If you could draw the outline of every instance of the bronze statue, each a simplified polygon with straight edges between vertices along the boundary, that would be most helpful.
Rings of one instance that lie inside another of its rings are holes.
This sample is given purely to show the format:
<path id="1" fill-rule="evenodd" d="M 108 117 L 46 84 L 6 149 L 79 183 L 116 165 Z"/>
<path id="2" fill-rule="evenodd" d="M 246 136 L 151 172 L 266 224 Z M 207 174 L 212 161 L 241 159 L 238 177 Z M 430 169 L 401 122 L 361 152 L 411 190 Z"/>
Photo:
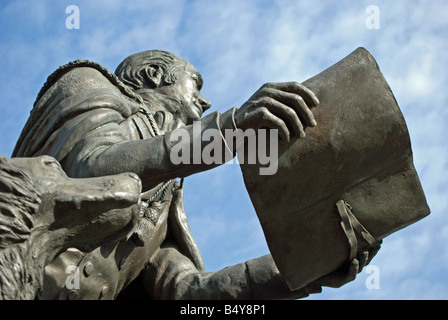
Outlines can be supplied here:
<path id="1" fill-rule="evenodd" d="M 202 117 L 203 112 L 212 106 L 200 93 L 203 79 L 194 66 L 170 53 L 158 49 L 135 54 L 125 59 L 113 74 L 96 63 L 80 60 L 62 66 L 51 75 L 39 93 L 29 119 L 24 128 L 13 153 L 13 157 L 32 157 L 47 155 L 55 157 L 69 177 L 76 178 L 98 177 L 133 172 L 141 179 L 142 188 L 139 220 L 130 238 L 90 250 L 67 250 L 46 266 L 43 286 L 38 295 L 40 299 L 134 299 L 138 298 L 167 299 L 295 299 L 319 292 L 322 286 L 338 287 L 354 279 L 379 249 L 379 242 L 355 252 L 347 263 L 310 278 L 297 287 L 281 275 L 272 257 L 268 255 L 232 266 L 216 272 L 206 272 L 198 249 L 189 228 L 183 204 L 183 178 L 202 171 L 211 169 L 224 162 L 208 162 L 195 159 L 195 154 L 208 147 L 207 142 L 200 139 L 207 130 L 217 133 L 214 144 L 223 153 L 217 158 L 228 159 L 243 151 L 225 136 L 228 131 L 267 130 L 278 133 L 282 149 L 306 137 L 306 131 L 319 126 L 312 111 L 319 105 L 318 97 L 304 85 L 294 82 L 264 84 L 241 108 L 233 108 L 221 114 L 217 111 Z M 82 270 L 79 289 L 68 289 L 64 285 L 67 276 L 65 268 L 74 264 Z M 171 156 L 180 145 L 191 161 L 175 162 Z M 177 133 L 181 129 L 188 133 L 192 140 L 179 141 Z M 307 257 L 295 257 L 306 264 Z"/>

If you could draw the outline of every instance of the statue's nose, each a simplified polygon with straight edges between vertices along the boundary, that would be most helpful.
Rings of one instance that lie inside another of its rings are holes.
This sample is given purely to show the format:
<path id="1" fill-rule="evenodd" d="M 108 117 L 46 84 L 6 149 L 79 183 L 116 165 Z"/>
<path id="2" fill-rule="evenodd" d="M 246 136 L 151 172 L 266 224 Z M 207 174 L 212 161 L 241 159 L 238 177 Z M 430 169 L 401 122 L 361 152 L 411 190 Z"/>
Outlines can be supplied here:
<path id="1" fill-rule="evenodd" d="M 203 110 L 204 111 L 205 111 L 211 107 L 211 103 L 204 97 L 201 95 L 199 95 L 198 100 Z"/>

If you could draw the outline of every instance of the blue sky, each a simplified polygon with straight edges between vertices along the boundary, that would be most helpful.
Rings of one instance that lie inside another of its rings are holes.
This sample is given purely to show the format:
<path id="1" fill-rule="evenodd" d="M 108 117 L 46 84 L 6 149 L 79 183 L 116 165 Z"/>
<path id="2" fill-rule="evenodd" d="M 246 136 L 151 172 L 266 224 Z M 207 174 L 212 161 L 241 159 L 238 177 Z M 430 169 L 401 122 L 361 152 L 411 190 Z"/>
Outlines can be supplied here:
<path id="1" fill-rule="evenodd" d="M 49 74 L 62 64 L 81 58 L 98 62 L 112 71 L 129 54 L 148 49 L 161 49 L 170 51 L 194 64 L 202 74 L 205 81 L 202 92 L 212 103 L 212 110 L 224 111 L 234 106 L 240 107 L 264 82 L 297 81 L 302 82 L 340 60 L 359 46 L 363 46 L 373 54 L 392 89 L 405 117 L 410 133 L 415 163 L 432 212 L 430 216 L 386 238 L 380 251 L 372 262 L 380 272 L 380 289 L 367 289 L 368 273 L 362 272 L 355 281 L 339 289 L 324 288 L 323 292 L 307 299 L 448 299 L 448 225 L 447 212 L 448 144 L 445 131 L 448 123 L 448 78 L 448 48 L 447 1 L 305 1 L 289 0 L 267 1 L 260 0 L 230 1 L 185 0 L 83 1 L 16 0 L 1 2 L 0 8 L 0 154 L 10 156 L 38 92 Z M 269 253 L 263 234 L 244 186 L 238 165 L 227 165 L 187 178 L 185 189 L 185 204 L 191 227 L 208 269 L 212 271 Z M 80 29 L 67 29 L 65 8 L 73 4 L 80 8 Z M 366 29 L 366 7 L 373 4 L 379 8 L 380 29 Z"/>

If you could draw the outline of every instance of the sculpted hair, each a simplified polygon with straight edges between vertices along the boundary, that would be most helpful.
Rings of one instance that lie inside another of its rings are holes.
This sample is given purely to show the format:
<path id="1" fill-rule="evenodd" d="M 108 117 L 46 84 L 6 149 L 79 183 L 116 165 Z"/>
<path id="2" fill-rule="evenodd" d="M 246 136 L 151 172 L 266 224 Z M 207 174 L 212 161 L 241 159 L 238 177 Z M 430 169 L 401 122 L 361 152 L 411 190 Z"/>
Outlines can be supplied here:
<path id="1" fill-rule="evenodd" d="M 23 242 L 28 239 L 30 233 L 33 226 L 33 219 L 32 215 L 37 212 L 40 204 L 40 194 L 31 178 L 18 168 L 14 167 L 13 162 L 4 156 L 0 156 L 0 249 L 3 249 L 12 244 Z"/>
<path id="2" fill-rule="evenodd" d="M 115 71 L 116 76 L 124 83 L 136 90 L 141 89 L 146 85 L 150 88 L 154 88 L 158 85 L 152 81 L 149 75 L 150 70 L 149 67 L 156 67 L 161 69 L 163 73 L 162 80 L 165 84 L 170 84 L 175 82 L 176 78 L 176 69 L 184 66 L 186 62 L 169 52 L 160 50 L 150 50 L 134 54 L 122 61 Z"/>

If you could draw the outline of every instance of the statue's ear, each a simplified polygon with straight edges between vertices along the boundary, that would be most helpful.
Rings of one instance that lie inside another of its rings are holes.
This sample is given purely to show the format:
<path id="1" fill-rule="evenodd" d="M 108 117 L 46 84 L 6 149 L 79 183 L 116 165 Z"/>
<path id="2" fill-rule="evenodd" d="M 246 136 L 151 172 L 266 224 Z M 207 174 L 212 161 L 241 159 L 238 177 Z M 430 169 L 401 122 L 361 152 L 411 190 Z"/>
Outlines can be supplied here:
<path id="1" fill-rule="evenodd" d="M 145 71 L 145 86 L 147 86 L 150 88 L 156 88 L 160 85 L 163 72 L 163 70 L 159 67 L 161 66 L 153 65 L 149 65 L 144 69 Z"/>

